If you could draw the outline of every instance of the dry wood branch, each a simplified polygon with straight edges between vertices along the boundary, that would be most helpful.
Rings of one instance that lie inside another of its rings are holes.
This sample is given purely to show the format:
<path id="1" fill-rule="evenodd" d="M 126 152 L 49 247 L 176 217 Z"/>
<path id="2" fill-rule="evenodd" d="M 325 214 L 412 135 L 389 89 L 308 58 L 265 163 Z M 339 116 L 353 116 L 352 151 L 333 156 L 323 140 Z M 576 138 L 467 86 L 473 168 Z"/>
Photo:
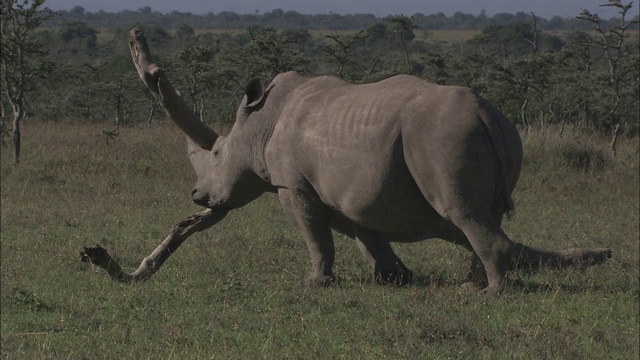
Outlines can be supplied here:
<path id="1" fill-rule="evenodd" d="M 149 256 L 145 257 L 137 270 L 130 274 L 125 273 L 121 267 L 111 256 L 107 250 L 98 245 L 89 248 L 85 247 L 81 253 L 81 261 L 90 263 L 104 269 L 108 274 L 112 280 L 128 283 L 143 281 L 151 277 L 154 273 L 158 271 L 167 258 L 192 234 L 206 229 L 214 225 L 221 220 L 227 215 L 226 211 L 214 213 L 211 209 L 205 210 L 207 211 L 192 215 L 175 224 L 166 238 Z"/>
<path id="2" fill-rule="evenodd" d="M 212 130 L 201 122 L 192 112 L 169 82 L 163 70 L 152 61 L 151 55 L 146 38 L 141 30 L 135 28 L 130 31 L 129 40 L 129 44 L 132 57 L 134 64 L 141 79 L 161 105 L 169 116 L 182 130 L 203 149 L 211 149 L 218 135 Z"/>
<path id="3" fill-rule="evenodd" d="M 515 247 L 513 268 L 528 269 L 537 269 L 542 267 L 558 269 L 575 266 L 578 267 L 587 267 L 602 264 L 612 257 L 612 250 L 608 248 L 573 248 L 560 251 L 547 251 L 530 247 L 516 242 Z"/>

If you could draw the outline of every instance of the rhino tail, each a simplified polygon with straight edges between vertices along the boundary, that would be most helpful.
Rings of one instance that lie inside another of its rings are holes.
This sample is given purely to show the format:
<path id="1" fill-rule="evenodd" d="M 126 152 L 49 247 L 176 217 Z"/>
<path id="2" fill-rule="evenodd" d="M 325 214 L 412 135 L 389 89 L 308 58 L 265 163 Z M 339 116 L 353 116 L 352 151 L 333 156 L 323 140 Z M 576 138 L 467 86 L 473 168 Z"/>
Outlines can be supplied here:
<path id="1" fill-rule="evenodd" d="M 496 155 L 497 165 L 497 176 L 495 196 L 496 196 L 493 207 L 494 213 L 505 214 L 509 218 L 513 215 L 515 208 L 514 202 L 511 193 L 516 184 L 511 184 L 508 174 L 509 174 L 507 155 L 507 150 L 501 129 L 497 121 L 495 121 L 494 116 L 502 116 L 483 100 L 482 109 L 479 117 L 494 150 Z"/>

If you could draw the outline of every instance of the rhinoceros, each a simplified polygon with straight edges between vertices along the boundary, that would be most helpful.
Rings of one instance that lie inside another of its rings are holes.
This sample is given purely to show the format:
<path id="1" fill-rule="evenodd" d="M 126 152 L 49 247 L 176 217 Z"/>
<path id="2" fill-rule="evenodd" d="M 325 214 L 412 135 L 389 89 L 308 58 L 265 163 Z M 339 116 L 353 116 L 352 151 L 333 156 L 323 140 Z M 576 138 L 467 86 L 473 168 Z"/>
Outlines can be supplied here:
<path id="1" fill-rule="evenodd" d="M 286 214 L 304 238 L 311 257 L 311 271 L 304 281 L 308 285 L 327 285 L 336 279 L 332 270 L 335 254 L 332 229 L 353 238 L 373 269 L 378 281 L 404 284 L 411 279 L 412 273 L 394 252 L 389 242 L 413 242 L 437 237 L 462 246 L 473 252 L 469 280 L 487 284 L 482 291 L 496 294 L 502 291 L 506 271 L 517 266 L 598 264 L 611 256 L 611 249 L 571 249 L 559 252 L 544 251 L 511 241 L 501 228 L 502 217 L 513 209 L 512 194 L 520 173 L 523 153 L 520 137 L 513 123 L 484 99 L 467 88 L 436 85 L 413 76 L 399 75 L 373 84 L 355 85 L 331 76 L 308 78 L 293 72 L 279 74 L 270 82 L 254 78 L 247 84 L 234 126 L 227 136 L 220 136 L 196 118 L 170 84 L 164 72 L 152 62 L 147 42 L 141 30 L 131 29 L 130 48 L 139 76 L 162 105 L 168 115 L 187 135 L 189 157 L 197 175 L 197 182 L 192 192 L 192 201 L 209 209 L 179 224 L 153 254 L 146 258 L 134 274 L 125 274 L 102 247 L 84 248 L 83 259 L 104 267 L 115 280 L 132 281 L 148 278 L 191 233 L 202 230 L 222 220 L 228 212 L 246 205 L 266 192 L 276 193 Z"/>

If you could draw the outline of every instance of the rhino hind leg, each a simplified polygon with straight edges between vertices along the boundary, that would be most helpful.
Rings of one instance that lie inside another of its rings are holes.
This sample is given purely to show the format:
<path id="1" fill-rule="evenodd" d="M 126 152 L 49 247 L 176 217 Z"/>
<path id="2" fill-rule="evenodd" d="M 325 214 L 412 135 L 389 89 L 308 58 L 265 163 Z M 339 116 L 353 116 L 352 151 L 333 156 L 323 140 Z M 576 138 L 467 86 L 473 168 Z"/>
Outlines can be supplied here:
<path id="1" fill-rule="evenodd" d="M 374 280 L 380 283 L 399 286 L 404 285 L 410 282 L 413 276 L 412 271 L 408 269 L 394 252 L 389 242 L 379 233 L 362 228 L 355 227 L 356 242 L 358 247 L 367 261 L 372 265 L 374 272 Z"/>
<path id="2" fill-rule="evenodd" d="M 303 281 L 304 285 L 311 287 L 320 286 L 327 286 L 335 282 L 335 277 L 332 271 L 333 264 L 335 259 L 335 251 L 330 222 L 331 217 L 329 212 L 321 206 L 319 202 L 309 199 L 307 195 L 286 189 L 279 189 L 278 194 L 279 198 L 285 212 L 293 223 L 298 229 L 302 235 L 306 243 L 311 259 L 311 269 L 310 273 Z"/>
<path id="3" fill-rule="evenodd" d="M 469 240 L 473 249 L 473 254 L 471 271 L 469 275 L 469 280 L 474 283 L 484 283 L 486 280 L 486 287 L 480 291 L 484 293 L 488 293 L 496 295 L 503 291 L 504 286 L 505 274 L 509 269 L 512 261 L 515 245 L 504 233 L 493 220 L 488 218 L 484 221 L 480 218 L 467 218 L 458 225 L 463 231 Z"/>

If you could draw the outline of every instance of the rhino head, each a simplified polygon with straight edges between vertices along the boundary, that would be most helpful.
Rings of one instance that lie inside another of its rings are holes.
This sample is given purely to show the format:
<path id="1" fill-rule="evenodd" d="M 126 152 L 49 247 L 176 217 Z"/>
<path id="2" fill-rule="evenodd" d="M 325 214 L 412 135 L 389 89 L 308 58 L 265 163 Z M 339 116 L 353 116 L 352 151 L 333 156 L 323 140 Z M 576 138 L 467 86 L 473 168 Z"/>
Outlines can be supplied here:
<path id="1" fill-rule="evenodd" d="M 238 110 L 234 126 L 228 136 L 221 136 L 216 134 L 202 123 L 195 124 L 199 129 L 187 132 L 188 154 L 193 167 L 197 176 L 197 182 L 192 191 L 192 200 L 196 204 L 213 209 L 222 210 L 227 210 L 240 207 L 257 198 L 268 189 L 268 177 L 257 175 L 266 173 L 265 169 L 259 165 L 263 156 L 259 146 L 255 146 L 255 141 L 259 142 L 260 135 L 255 132 L 260 130 L 260 126 L 254 126 L 250 124 L 252 115 L 261 109 L 264 104 L 268 90 L 264 81 L 260 79 L 254 79 L 249 82 L 245 90 L 245 95 Z M 199 137 L 191 136 L 194 132 L 201 133 L 209 133 L 209 137 L 206 142 L 199 142 Z"/>
<path id="2" fill-rule="evenodd" d="M 197 182 L 192 192 L 192 198 L 195 203 L 215 210 L 223 211 L 240 207 L 255 199 L 269 188 L 268 172 L 260 159 L 264 157 L 260 150 L 260 140 L 265 138 L 258 133 L 264 129 L 264 125 L 260 126 L 249 125 L 252 115 L 262 108 L 269 90 L 263 80 L 255 79 L 249 82 L 245 89 L 245 95 L 238 110 L 236 122 L 228 136 L 221 136 L 197 119 L 167 79 L 163 70 L 152 62 L 147 42 L 141 30 L 131 29 L 129 45 L 138 74 L 154 96 L 160 103 L 167 114 L 187 136 L 189 158 L 197 175 Z"/>

